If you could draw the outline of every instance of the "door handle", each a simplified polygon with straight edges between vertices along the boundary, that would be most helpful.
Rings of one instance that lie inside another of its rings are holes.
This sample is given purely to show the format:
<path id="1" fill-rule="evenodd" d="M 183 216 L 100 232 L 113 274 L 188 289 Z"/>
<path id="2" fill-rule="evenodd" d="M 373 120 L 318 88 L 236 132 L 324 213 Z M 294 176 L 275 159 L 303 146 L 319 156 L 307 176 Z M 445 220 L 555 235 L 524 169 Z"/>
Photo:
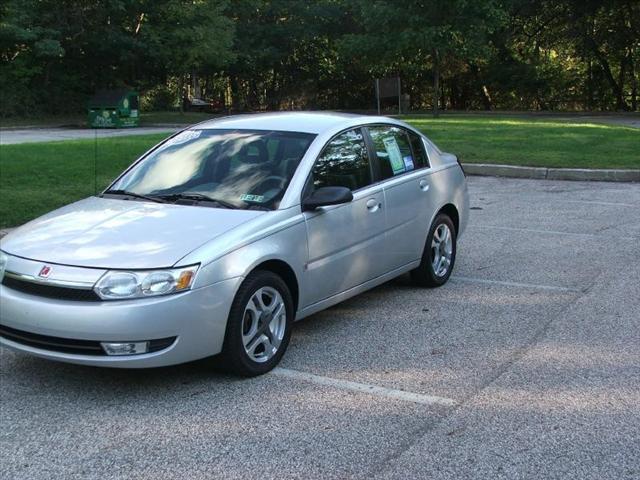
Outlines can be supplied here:
<path id="1" fill-rule="evenodd" d="M 369 211 L 373 213 L 374 212 L 378 210 L 382 207 L 382 203 L 377 200 L 378 199 L 372 198 L 366 202 L 366 206 Z"/>
<path id="2" fill-rule="evenodd" d="M 428 191 L 430 186 L 429 185 L 426 179 L 422 179 L 419 183 L 419 187 L 421 190 L 425 192 Z"/>

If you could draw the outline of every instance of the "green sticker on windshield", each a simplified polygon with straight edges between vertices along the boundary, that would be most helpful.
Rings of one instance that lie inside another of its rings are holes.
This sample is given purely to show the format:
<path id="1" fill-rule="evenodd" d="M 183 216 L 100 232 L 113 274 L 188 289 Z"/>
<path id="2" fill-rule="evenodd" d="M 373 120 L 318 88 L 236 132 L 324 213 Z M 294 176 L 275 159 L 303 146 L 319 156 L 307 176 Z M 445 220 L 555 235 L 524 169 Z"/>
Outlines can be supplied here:
<path id="1" fill-rule="evenodd" d="M 264 200 L 264 196 L 262 195 L 242 194 L 240 198 L 243 201 L 247 202 L 262 203 Z"/>

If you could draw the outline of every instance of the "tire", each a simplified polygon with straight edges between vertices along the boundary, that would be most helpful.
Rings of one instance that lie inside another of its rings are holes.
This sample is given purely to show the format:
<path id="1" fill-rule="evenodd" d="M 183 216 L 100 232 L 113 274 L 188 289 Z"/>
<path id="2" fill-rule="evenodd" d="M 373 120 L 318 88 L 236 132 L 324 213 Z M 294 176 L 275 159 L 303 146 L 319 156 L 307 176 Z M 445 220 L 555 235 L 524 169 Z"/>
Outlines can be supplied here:
<path id="1" fill-rule="evenodd" d="M 228 319 L 222 353 L 219 358 L 219 366 L 223 371 L 246 377 L 252 377 L 266 373 L 276 367 L 286 350 L 290 339 L 294 313 L 293 300 L 290 292 L 284 281 L 273 272 L 258 270 L 253 272 L 244 280 L 234 298 Z M 284 314 L 284 318 L 277 312 L 281 310 Z"/>
<path id="2" fill-rule="evenodd" d="M 430 228 L 423 251 L 420 265 L 411 272 L 411 277 L 414 283 L 419 286 L 432 288 L 444 285 L 448 280 L 454 267 L 456 254 L 456 231 L 453 223 L 448 215 L 441 213 L 436 216 Z M 437 273 L 434 265 L 435 255 L 439 255 L 439 258 L 445 257 L 446 269 L 444 263 Z M 445 231 L 449 231 L 450 242 L 442 242 L 441 235 Z"/>

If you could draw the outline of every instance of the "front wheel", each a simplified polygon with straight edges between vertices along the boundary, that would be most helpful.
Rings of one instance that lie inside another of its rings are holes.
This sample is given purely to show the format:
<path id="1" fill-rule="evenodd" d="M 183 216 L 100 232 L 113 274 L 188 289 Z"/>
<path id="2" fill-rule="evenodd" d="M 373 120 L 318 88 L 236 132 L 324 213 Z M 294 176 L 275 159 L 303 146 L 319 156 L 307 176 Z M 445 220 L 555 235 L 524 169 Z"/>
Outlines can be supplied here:
<path id="1" fill-rule="evenodd" d="M 292 296 L 285 282 L 277 274 L 267 271 L 255 271 L 244 280 L 235 297 L 229 315 L 221 359 L 224 370 L 243 376 L 254 376 L 266 373 L 275 367 L 282 357 L 289 343 L 294 312 Z"/>
<path id="2" fill-rule="evenodd" d="M 446 283 L 450 276 L 454 266 L 456 254 L 456 233 L 454 225 L 450 217 L 445 214 L 438 214 L 434 220 L 428 234 L 420 264 L 417 268 L 411 271 L 411 275 L 412 279 L 417 285 L 425 287 L 438 287 Z"/>

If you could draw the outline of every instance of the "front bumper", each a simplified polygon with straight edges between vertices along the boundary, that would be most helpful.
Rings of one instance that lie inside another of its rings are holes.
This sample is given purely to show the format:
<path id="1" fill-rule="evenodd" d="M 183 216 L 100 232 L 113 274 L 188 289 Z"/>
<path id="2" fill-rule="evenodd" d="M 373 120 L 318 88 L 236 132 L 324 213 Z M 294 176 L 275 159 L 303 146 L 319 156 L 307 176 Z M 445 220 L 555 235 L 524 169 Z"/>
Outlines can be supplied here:
<path id="1" fill-rule="evenodd" d="M 51 299 L 20 292 L 0 284 L 0 324 L 9 328 L 39 335 L 68 339 L 113 342 L 140 341 L 176 337 L 175 341 L 168 347 L 152 353 L 120 356 L 74 354 L 38 348 L 0 337 L 0 344 L 25 353 L 52 360 L 88 365 L 127 368 L 143 368 L 165 366 L 187 362 L 219 353 L 222 348 L 228 315 L 233 298 L 242 278 L 234 278 L 183 293 L 146 299 L 136 299 L 120 301 L 85 302 Z"/>

